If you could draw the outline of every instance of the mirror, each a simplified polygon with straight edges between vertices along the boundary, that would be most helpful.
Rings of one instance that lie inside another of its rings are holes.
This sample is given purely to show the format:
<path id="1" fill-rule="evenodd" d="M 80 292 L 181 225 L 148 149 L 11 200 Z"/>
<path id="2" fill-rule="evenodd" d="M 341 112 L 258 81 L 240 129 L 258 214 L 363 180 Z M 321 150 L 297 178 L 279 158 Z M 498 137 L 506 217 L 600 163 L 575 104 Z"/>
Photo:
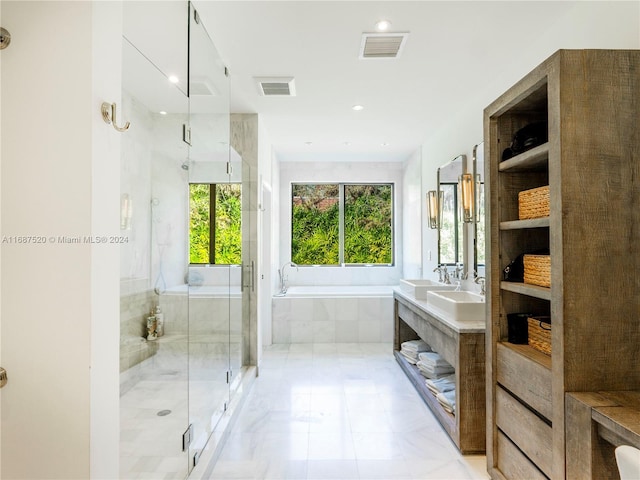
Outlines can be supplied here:
<path id="1" fill-rule="evenodd" d="M 476 194 L 476 207 L 478 211 L 476 218 L 477 221 L 473 223 L 473 258 L 474 270 L 479 276 L 484 276 L 485 258 L 485 212 L 484 189 L 484 142 L 474 146 L 473 153 L 473 160 L 472 164 L 474 179 L 479 177 L 478 188 Z"/>
<path id="2" fill-rule="evenodd" d="M 462 220 L 459 214 L 458 207 L 458 178 L 464 171 L 466 159 L 466 155 L 459 155 L 451 161 L 439 168 L 437 172 L 437 187 L 438 191 L 443 193 L 442 223 L 438 233 L 438 264 L 452 265 L 453 266 L 464 263 L 464 230 Z"/>

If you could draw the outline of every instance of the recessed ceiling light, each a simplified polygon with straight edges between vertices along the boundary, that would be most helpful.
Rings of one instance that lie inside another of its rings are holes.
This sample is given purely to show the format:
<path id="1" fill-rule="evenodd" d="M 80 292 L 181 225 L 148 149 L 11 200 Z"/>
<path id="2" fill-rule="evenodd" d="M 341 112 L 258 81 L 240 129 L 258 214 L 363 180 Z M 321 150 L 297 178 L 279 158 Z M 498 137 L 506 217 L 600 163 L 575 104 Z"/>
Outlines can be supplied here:
<path id="1" fill-rule="evenodd" d="M 364 106 L 360 105 L 355 105 L 351 108 L 356 111 L 360 111 L 364 109 Z"/>
<path id="2" fill-rule="evenodd" d="M 391 22 L 387 20 L 381 20 L 377 22 L 376 21 L 375 27 L 377 31 L 385 31 L 389 29 L 391 25 Z"/>
<path id="3" fill-rule="evenodd" d="M 160 111 L 159 114 L 164 115 L 168 114 L 167 113 L 166 111 Z"/>
<path id="4" fill-rule="evenodd" d="M 171 83 L 175 83 L 174 84 L 179 82 L 179 78 L 177 76 L 173 75 L 172 75 L 168 77 L 168 79 Z"/>

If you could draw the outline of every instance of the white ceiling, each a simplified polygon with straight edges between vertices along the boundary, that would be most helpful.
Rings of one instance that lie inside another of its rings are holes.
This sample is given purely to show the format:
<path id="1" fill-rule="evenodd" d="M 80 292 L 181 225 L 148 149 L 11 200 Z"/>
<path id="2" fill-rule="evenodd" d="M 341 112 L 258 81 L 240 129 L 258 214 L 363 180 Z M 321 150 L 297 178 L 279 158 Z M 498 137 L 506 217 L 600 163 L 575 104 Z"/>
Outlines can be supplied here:
<path id="1" fill-rule="evenodd" d="M 464 108 L 469 99 L 486 92 L 488 84 L 500 77 L 502 71 L 559 19 L 571 19 L 575 8 L 588 8 L 591 2 L 421 1 L 200 1 L 194 3 L 221 56 L 231 72 L 232 112 L 260 114 L 279 160 L 353 160 L 402 161 L 414 152 L 448 119 Z M 402 55 L 396 60 L 358 60 L 362 32 L 374 32 L 374 23 L 381 19 L 392 21 L 391 32 L 411 32 Z M 297 97 L 261 97 L 254 80 L 254 76 L 295 76 Z M 350 108 L 356 104 L 364 105 L 364 110 L 357 112 Z"/>

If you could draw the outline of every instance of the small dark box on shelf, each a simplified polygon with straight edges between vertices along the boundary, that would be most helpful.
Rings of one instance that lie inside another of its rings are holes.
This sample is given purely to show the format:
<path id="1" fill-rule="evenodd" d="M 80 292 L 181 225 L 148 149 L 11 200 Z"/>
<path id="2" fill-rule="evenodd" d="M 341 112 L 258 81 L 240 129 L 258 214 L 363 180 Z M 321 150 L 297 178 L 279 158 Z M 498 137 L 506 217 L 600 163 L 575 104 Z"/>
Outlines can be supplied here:
<path id="1" fill-rule="evenodd" d="M 515 344 L 528 344 L 528 318 L 533 315 L 529 313 L 511 313 L 507 314 L 508 326 L 508 342 Z"/>

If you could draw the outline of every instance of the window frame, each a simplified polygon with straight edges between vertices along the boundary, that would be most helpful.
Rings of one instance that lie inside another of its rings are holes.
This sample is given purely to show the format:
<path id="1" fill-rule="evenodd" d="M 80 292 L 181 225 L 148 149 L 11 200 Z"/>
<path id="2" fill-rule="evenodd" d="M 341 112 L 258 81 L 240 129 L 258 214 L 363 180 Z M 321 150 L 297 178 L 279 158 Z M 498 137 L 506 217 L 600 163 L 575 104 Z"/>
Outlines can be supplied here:
<path id="1" fill-rule="evenodd" d="M 293 258 L 293 191 L 295 185 L 336 185 L 338 188 L 338 224 L 339 232 L 338 236 L 339 258 L 337 264 L 298 264 L 299 267 L 380 267 L 386 268 L 395 267 L 396 257 L 396 244 L 395 221 L 396 214 L 395 187 L 395 182 L 334 182 L 330 181 L 320 182 L 305 182 L 295 181 L 290 184 L 289 204 L 290 210 L 290 241 L 289 250 L 290 258 Z M 391 216 L 390 220 L 391 234 L 391 263 L 345 263 L 345 251 L 345 187 L 350 185 L 361 186 L 373 185 L 378 186 L 389 186 L 391 190 Z"/>
<path id="2" fill-rule="evenodd" d="M 188 247 L 189 266 L 225 266 L 240 265 L 243 263 L 215 263 L 216 227 L 217 186 L 222 185 L 238 185 L 242 188 L 241 182 L 220 182 L 216 183 L 202 182 L 189 182 L 188 185 L 189 190 L 188 195 L 189 212 Z M 209 253 L 208 263 L 195 263 L 191 262 L 191 257 L 190 253 L 191 245 L 191 210 L 190 206 L 191 198 L 191 185 L 205 185 L 209 187 Z M 242 222 L 242 212 L 241 214 L 240 222 Z M 242 241 L 239 248 L 242 249 Z M 240 194 L 242 195 L 242 190 Z"/>

